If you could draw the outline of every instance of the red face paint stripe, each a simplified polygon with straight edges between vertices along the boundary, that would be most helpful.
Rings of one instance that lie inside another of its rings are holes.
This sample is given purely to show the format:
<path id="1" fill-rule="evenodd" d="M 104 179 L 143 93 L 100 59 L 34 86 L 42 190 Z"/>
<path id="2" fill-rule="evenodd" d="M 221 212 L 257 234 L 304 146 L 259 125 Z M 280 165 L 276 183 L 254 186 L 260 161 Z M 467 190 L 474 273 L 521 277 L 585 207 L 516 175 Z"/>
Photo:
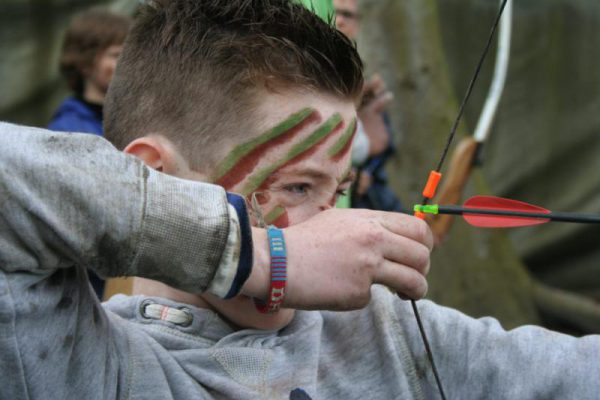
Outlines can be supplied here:
<path id="1" fill-rule="evenodd" d="M 273 225 L 279 228 L 285 228 L 289 226 L 289 217 L 287 212 L 285 208 L 280 206 L 278 206 L 270 213 L 269 214 L 273 213 L 276 211 L 279 213 L 269 222 L 268 220 L 267 223 L 269 225 Z"/>
<path id="2" fill-rule="evenodd" d="M 212 181 L 226 188 L 230 188 L 242 181 L 249 172 L 253 170 L 258 163 L 261 157 L 270 149 L 291 139 L 295 134 L 299 132 L 308 125 L 319 120 L 319 115 L 314 109 L 306 108 L 289 117 L 284 121 L 268 131 L 253 139 L 236 147 L 217 167 L 213 177 Z"/>
<path id="3" fill-rule="evenodd" d="M 285 212 L 284 213 L 271 223 L 271 225 L 273 225 L 279 228 L 285 228 L 289 226 L 290 225 L 289 220 L 288 214 L 289 213 Z"/>
<path id="4" fill-rule="evenodd" d="M 271 175 L 284 166 L 291 164 L 300 160 L 311 154 L 317 149 L 314 147 L 321 143 L 324 139 L 341 127 L 342 118 L 340 114 L 336 113 L 324 123 L 308 137 L 300 142 L 294 145 L 282 159 L 268 166 L 261 169 L 248 178 L 247 182 L 240 193 L 245 196 L 257 190 Z"/>
<path id="5" fill-rule="evenodd" d="M 266 224 L 271 224 L 285 213 L 286 213 L 286 209 L 282 206 L 276 206 L 275 208 L 268 213 L 267 214 L 264 219 Z"/>
<path id="6" fill-rule="evenodd" d="M 351 147 L 356 130 L 357 126 L 356 122 L 356 118 L 354 118 L 349 125 L 342 136 L 338 139 L 328 151 L 328 155 L 333 159 L 337 161 L 345 156 Z"/>

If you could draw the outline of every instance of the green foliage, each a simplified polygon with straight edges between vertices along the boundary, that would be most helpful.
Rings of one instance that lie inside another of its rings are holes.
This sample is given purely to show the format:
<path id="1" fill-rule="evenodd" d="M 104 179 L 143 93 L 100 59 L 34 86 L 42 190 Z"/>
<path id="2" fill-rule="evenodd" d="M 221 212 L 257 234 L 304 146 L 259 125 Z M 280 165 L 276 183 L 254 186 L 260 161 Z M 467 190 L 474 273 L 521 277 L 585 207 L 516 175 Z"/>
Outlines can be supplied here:
<path id="1" fill-rule="evenodd" d="M 333 25 L 334 21 L 334 10 L 332 0 L 297 0 L 311 10 L 321 18 L 325 21 Z"/>

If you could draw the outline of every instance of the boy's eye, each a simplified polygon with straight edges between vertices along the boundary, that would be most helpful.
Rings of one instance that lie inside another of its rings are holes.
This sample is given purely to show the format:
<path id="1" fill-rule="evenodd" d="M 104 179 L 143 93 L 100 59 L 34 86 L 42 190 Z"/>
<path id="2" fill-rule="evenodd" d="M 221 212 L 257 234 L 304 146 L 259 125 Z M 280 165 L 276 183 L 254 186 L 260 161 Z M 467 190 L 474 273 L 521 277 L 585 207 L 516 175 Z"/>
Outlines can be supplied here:
<path id="1" fill-rule="evenodd" d="M 274 196 L 273 201 L 285 207 L 293 207 L 298 206 L 307 202 L 313 202 L 316 204 L 328 204 L 335 203 L 339 197 L 345 196 L 348 191 L 348 187 L 340 188 L 334 191 L 320 190 L 318 185 L 306 182 L 299 182 L 282 185 L 278 188 L 271 188 L 271 192 Z"/>
<path id="2" fill-rule="evenodd" d="M 303 196 L 307 196 L 309 194 L 310 186 L 309 184 L 305 183 L 299 183 L 297 184 L 292 184 L 284 186 L 283 189 L 295 195 Z"/>

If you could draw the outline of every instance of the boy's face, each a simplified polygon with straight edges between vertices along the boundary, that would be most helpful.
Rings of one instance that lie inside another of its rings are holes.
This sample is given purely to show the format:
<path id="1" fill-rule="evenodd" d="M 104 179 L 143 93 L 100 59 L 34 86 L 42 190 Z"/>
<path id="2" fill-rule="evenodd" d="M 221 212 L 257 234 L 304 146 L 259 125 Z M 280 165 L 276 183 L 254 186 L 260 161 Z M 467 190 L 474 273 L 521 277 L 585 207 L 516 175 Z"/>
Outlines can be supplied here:
<path id="1" fill-rule="evenodd" d="M 267 224 L 283 227 L 299 223 L 335 205 L 336 197 L 346 191 L 351 184 L 350 153 L 356 122 L 355 106 L 353 102 L 307 92 L 266 95 L 256 116 L 261 125 L 259 131 L 228 147 L 222 155 L 221 161 L 211 172 L 212 180 L 231 192 L 240 193 L 248 199 L 253 223 L 258 224 L 261 219 Z M 277 329 L 286 325 L 293 316 L 293 310 L 282 310 L 274 314 L 262 314 L 257 311 L 251 298 L 240 296 L 234 299 L 225 301 L 209 295 L 203 295 L 204 299 L 222 314 L 239 326 L 263 329 Z"/>
<path id="2" fill-rule="evenodd" d="M 254 132 L 233 132 L 226 143 L 221 146 L 222 152 L 216 156 L 219 162 L 208 171 L 194 171 L 189 168 L 189 164 L 171 142 L 160 136 L 149 136 L 134 140 L 125 150 L 143 159 L 149 166 L 182 178 L 213 182 L 223 186 L 227 191 L 242 194 L 248 201 L 252 222 L 255 226 L 260 223 L 271 224 L 282 228 L 305 221 L 318 213 L 335 205 L 336 197 L 348 189 L 351 183 L 351 148 L 356 126 L 356 111 L 353 101 L 321 95 L 306 91 L 300 92 L 287 90 L 280 94 L 265 93 L 255 115 L 258 126 Z M 290 322 L 294 314 L 294 310 L 282 309 L 274 314 L 262 314 L 257 311 L 253 299 L 242 295 L 230 300 L 222 300 L 209 294 L 202 294 L 196 304 L 211 307 L 238 326 L 244 328 L 269 329 L 280 329 Z"/>

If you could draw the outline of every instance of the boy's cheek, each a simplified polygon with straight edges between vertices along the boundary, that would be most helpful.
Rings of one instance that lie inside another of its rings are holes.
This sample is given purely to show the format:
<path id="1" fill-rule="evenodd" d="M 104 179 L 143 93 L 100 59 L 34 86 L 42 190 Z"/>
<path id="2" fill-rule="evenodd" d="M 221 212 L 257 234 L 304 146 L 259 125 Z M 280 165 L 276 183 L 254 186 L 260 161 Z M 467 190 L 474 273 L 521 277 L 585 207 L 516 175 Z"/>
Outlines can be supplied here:
<path id="1" fill-rule="evenodd" d="M 266 225 L 273 225 L 279 228 L 285 228 L 305 221 L 318 214 L 321 210 L 309 202 L 297 206 L 285 207 L 275 202 L 270 201 L 260 204 L 251 205 L 250 221 L 253 226 L 261 226 L 258 216 L 260 212 Z M 261 208 L 258 213 L 254 210 L 255 206 L 256 205 Z"/>
<path id="2" fill-rule="evenodd" d="M 294 224 L 290 222 L 289 213 L 284 209 L 283 208 L 284 211 L 273 220 L 270 224 L 275 226 L 278 228 L 282 229 Z"/>
<path id="3" fill-rule="evenodd" d="M 265 224 L 275 226 L 279 228 L 285 228 L 293 224 L 290 219 L 290 210 L 287 208 L 279 204 L 276 204 L 271 207 L 267 209 L 269 210 L 265 215 Z"/>
<path id="4" fill-rule="evenodd" d="M 287 221 L 287 226 L 289 226 L 301 223 L 311 218 L 320 212 L 318 208 L 308 204 L 286 209 L 287 211 L 286 215 Z M 279 227 L 276 223 L 275 225 Z"/>

